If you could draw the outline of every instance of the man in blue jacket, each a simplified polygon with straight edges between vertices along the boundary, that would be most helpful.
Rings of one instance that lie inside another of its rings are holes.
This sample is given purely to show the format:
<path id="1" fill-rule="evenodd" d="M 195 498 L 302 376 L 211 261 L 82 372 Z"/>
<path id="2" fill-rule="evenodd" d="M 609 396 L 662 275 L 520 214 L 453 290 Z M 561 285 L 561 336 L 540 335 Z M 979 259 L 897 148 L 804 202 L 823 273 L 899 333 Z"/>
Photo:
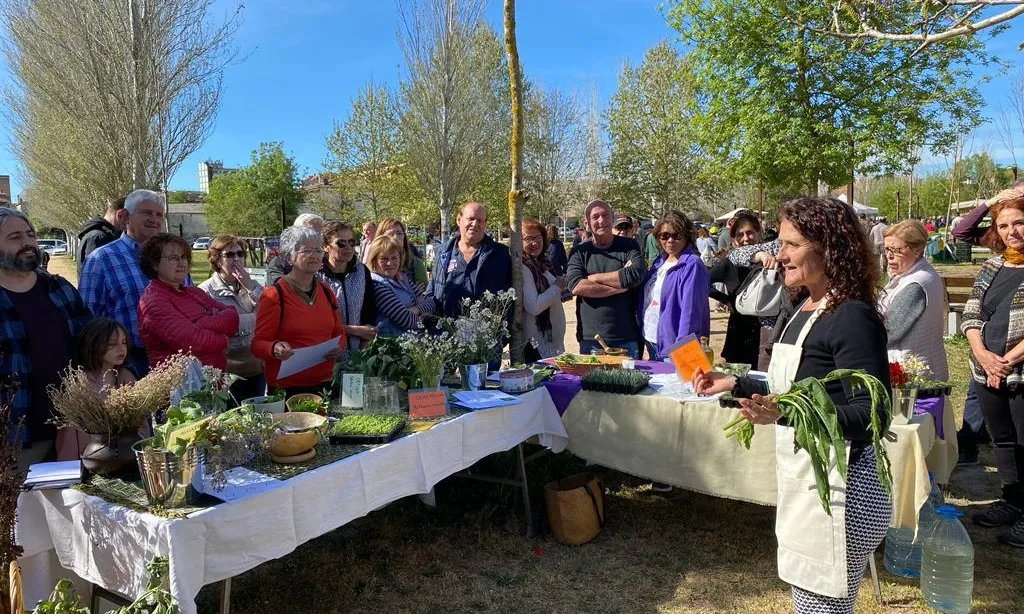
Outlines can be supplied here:
<path id="1" fill-rule="evenodd" d="M 483 205 L 476 202 L 467 202 L 460 207 L 456 219 L 458 230 L 435 256 L 431 279 L 428 285 L 427 294 L 433 296 L 443 316 L 459 316 L 462 312 L 462 301 L 465 297 L 476 301 L 487 291 L 494 293 L 512 288 L 512 267 L 509 249 L 485 234 L 487 213 Z"/>

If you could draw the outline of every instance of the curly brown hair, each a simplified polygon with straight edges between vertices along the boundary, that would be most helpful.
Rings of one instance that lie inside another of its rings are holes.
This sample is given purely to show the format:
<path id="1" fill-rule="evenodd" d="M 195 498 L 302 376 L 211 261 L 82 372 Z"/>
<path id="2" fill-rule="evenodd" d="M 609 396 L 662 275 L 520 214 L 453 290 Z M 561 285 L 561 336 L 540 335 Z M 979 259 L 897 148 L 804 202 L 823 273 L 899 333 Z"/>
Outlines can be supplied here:
<path id="1" fill-rule="evenodd" d="M 783 203 L 778 216 L 780 225 L 783 221 L 791 223 L 799 233 L 813 244 L 817 253 L 823 258 L 825 274 L 828 279 L 826 311 L 831 311 L 847 300 L 863 300 L 875 305 L 878 279 L 880 275 L 879 266 L 872 254 L 865 231 L 852 207 L 833 197 L 801 197 Z"/>

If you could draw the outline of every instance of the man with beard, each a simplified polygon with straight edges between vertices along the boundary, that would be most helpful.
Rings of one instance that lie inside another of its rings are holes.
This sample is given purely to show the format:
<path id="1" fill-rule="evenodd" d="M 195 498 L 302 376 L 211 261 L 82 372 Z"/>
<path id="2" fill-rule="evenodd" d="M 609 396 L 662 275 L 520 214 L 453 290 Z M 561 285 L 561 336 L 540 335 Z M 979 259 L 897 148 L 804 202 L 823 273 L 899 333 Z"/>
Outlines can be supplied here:
<path id="1" fill-rule="evenodd" d="M 92 317 L 76 289 L 62 277 L 52 275 L 39 269 L 41 255 L 33 226 L 24 213 L 8 208 L 0 208 L 0 381 L 14 377 L 16 386 L 11 406 L 11 420 L 26 418 L 19 435 L 24 444 L 21 465 L 42 461 L 52 451 L 55 427 L 46 422 L 51 419 L 53 407 L 46 389 L 49 385 L 59 383 L 60 377 L 73 357 L 75 335 Z"/>
<path id="2" fill-rule="evenodd" d="M 125 231 L 118 239 L 101 247 L 88 256 L 79 279 L 79 287 L 85 303 L 94 315 L 114 319 L 128 330 L 131 338 L 131 350 L 128 365 L 138 379 L 145 376 L 150 368 L 139 331 L 137 311 L 140 298 L 150 281 L 141 271 L 139 260 L 142 245 L 154 235 L 163 230 L 165 207 L 163 196 L 150 190 L 139 189 L 130 193 L 126 198 L 124 211 L 128 212 Z M 190 278 L 186 277 L 186 285 L 191 285 Z"/>

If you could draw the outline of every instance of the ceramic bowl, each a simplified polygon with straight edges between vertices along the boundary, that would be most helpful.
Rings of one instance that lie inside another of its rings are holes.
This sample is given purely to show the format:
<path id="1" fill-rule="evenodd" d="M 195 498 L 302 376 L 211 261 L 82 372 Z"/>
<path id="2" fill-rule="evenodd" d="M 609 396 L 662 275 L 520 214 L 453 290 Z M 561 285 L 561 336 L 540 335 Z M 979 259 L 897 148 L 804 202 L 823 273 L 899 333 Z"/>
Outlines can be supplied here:
<path id="1" fill-rule="evenodd" d="M 269 449 L 272 454 L 279 457 L 295 456 L 311 450 L 318 442 L 327 418 L 310 412 L 289 412 L 272 414 L 275 422 L 285 430 L 279 434 L 275 442 Z"/>

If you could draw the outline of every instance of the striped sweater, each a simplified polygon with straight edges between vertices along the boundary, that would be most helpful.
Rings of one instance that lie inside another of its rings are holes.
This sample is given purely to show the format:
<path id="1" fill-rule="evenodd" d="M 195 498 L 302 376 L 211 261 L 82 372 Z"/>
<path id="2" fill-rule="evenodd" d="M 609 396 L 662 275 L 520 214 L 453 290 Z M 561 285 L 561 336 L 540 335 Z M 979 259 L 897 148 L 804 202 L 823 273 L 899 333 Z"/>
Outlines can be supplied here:
<path id="1" fill-rule="evenodd" d="M 1003 256 L 997 256 L 985 262 L 976 279 L 964 310 L 961 331 L 966 334 L 968 330 L 975 329 L 981 331 L 987 323 L 982 317 L 982 308 L 984 297 L 994 278 L 1005 262 Z M 1006 347 L 1008 351 L 1024 339 L 1024 283 L 1014 291 L 1010 309 Z M 1005 379 L 1007 386 L 1012 388 L 1021 385 L 1024 381 L 1023 364 L 1017 364 Z M 981 384 L 986 384 L 986 373 L 971 352 L 969 360 L 974 380 Z"/>
<path id="2" fill-rule="evenodd" d="M 403 271 L 397 280 L 385 277 L 376 273 L 372 274 L 377 310 L 377 322 L 380 334 L 387 335 L 417 329 L 422 316 L 433 313 L 436 305 L 433 297 L 425 295 L 418 285 L 413 283 Z M 418 308 L 419 316 L 409 310 L 414 307 Z"/>

